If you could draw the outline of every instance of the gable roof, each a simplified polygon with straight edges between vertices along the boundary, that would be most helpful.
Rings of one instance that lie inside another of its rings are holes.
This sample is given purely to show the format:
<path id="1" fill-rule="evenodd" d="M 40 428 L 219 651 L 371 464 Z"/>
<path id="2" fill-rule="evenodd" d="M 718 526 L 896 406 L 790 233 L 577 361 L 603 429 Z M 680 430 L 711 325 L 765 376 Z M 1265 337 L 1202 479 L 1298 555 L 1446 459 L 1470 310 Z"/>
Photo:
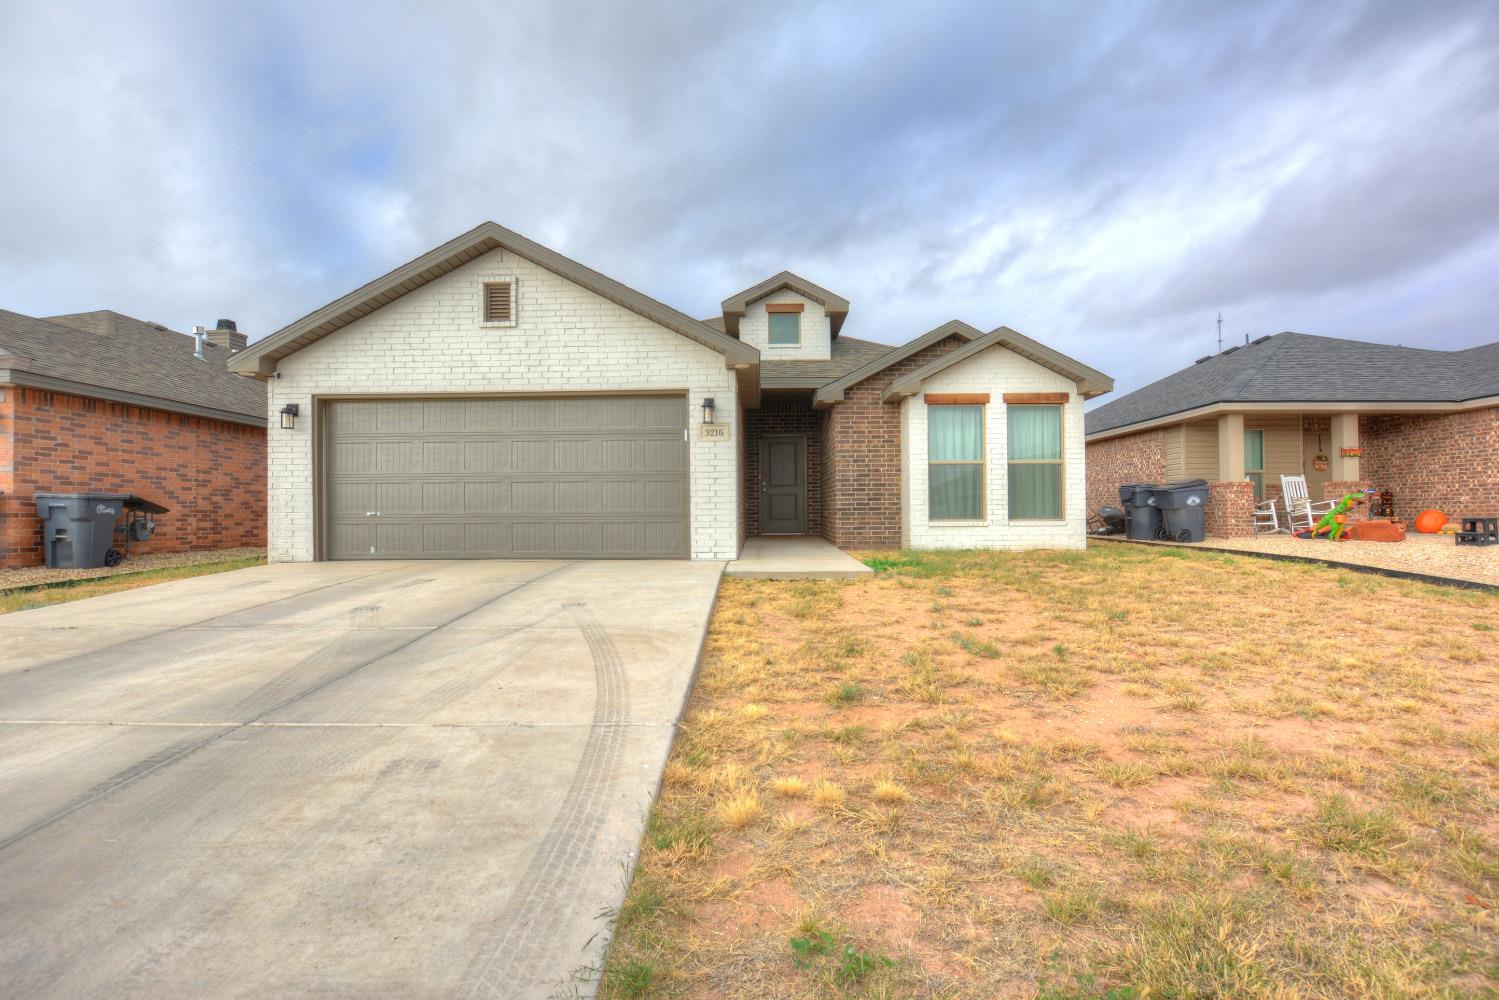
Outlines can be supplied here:
<path id="1" fill-rule="evenodd" d="M 729 335 L 737 337 L 739 332 L 739 322 L 750 304 L 783 289 L 788 289 L 823 306 L 830 323 L 831 337 L 836 340 L 847 315 L 849 304 L 847 300 L 789 271 L 783 271 L 722 301 L 723 328 Z"/>
<path id="2" fill-rule="evenodd" d="M 229 350 L 205 342 L 203 361 L 194 356 L 194 337 L 106 310 L 40 319 L 0 309 L 0 382 L 256 426 L 267 425 L 266 387 L 228 371 Z"/>
<path id="3" fill-rule="evenodd" d="M 752 367 L 759 364 L 758 351 L 728 335 L 493 222 L 486 222 L 309 314 L 234 355 L 230 370 L 265 379 L 275 372 L 276 362 L 400 297 L 494 249 L 504 248 L 664 327 L 724 354 L 729 367 Z"/>
<path id="4" fill-rule="evenodd" d="M 959 320 L 951 320 L 908 342 L 871 359 L 819 388 L 814 397 L 814 405 L 824 406 L 843 401 L 847 389 L 892 365 L 950 337 L 957 336 L 971 342 L 984 336 L 981 331 Z"/>
<path id="5" fill-rule="evenodd" d="M 1087 413 L 1085 425 L 1090 436 L 1217 404 L 1240 403 L 1453 403 L 1499 395 L 1499 343 L 1458 351 L 1442 351 L 1285 332 L 1216 354 Z"/>
<path id="6" fill-rule="evenodd" d="M 992 347 L 1004 347 L 1075 382 L 1084 399 L 1112 391 L 1114 381 L 1108 376 L 1021 334 L 1003 325 L 987 334 L 894 381 L 883 390 L 881 400 L 886 401 L 918 393 L 926 380 Z"/>

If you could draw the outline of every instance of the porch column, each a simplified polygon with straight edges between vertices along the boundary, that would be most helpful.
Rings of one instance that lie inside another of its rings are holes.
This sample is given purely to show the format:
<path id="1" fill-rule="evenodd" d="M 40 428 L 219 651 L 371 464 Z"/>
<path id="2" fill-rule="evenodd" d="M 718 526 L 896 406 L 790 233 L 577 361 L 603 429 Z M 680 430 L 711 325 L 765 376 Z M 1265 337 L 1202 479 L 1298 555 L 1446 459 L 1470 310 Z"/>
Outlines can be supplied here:
<path id="1" fill-rule="evenodd" d="M 1245 480 L 1244 418 L 1242 413 L 1224 413 L 1218 417 L 1218 471 L 1217 480 L 1221 482 L 1241 482 Z"/>
<path id="2" fill-rule="evenodd" d="M 1346 482 L 1361 481 L 1360 462 L 1358 456 L 1344 457 L 1342 453 L 1344 448 L 1360 448 L 1359 429 L 1359 419 L 1357 413 L 1341 413 L 1332 415 L 1330 422 L 1329 481 Z"/>

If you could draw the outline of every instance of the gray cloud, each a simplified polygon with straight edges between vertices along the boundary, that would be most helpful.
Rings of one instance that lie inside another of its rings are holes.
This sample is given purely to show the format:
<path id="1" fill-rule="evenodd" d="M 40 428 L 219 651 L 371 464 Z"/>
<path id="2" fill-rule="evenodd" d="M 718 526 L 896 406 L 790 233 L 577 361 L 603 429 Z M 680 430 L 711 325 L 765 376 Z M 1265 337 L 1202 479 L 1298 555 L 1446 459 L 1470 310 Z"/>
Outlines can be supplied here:
<path id="1" fill-rule="evenodd" d="M 1211 350 L 1216 311 L 1233 337 L 1285 329 L 1452 347 L 1491 341 L 1499 258 L 1499 9 L 1490 3 L 1154 4 L 752 5 L 718 2 L 587 5 L 566 3 L 302 4 L 8 5 L 0 10 L 0 110 L 8 145 L 0 164 L 0 306 L 41 314 L 107 306 L 181 327 L 227 314 L 263 334 L 487 217 L 504 223 L 686 310 L 708 316 L 721 298 L 787 266 L 852 299 L 849 334 L 898 342 L 956 316 L 984 326 L 1008 323 L 1106 370 L 1127 390 Z"/>

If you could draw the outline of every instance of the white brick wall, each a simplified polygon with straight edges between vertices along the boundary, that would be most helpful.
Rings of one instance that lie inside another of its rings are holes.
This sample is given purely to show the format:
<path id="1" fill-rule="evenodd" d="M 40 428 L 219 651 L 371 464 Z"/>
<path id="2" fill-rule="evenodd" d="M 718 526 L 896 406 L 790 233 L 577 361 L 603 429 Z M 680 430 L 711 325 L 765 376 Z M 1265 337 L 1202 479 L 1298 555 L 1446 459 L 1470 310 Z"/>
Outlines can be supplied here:
<path id="1" fill-rule="evenodd" d="M 830 324 L 823 306 L 788 289 L 783 289 L 748 305 L 740 323 L 740 341 L 759 349 L 763 360 L 826 360 L 830 358 L 831 346 Z M 768 303 L 802 303 L 805 307 L 801 315 L 801 344 L 793 346 L 770 345 L 768 341 L 769 333 Z"/>
<path id="2" fill-rule="evenodd" d="M 1086 485 L 1083 428 L 1083 402 L 1071 380 L 997 345 L 948 369 L 923 385 L 923 393 L 989 393 L 992 398 L 985 411 L 987 462 L 985 473 L 986 518 L 972 522 L 928 522 L 927 407 L 920 394 L 901 402 L 902 475 L 902 541 L 907 548 L 986 548 L 990 549 L 1083 548 L 1086 544 Z M 1008 521 L 1007 412 L 1001 395 L 1007 392 L 1071 392 L 1071 400 L 1063 409 L 1063 519 L 1055 521 Z"/>
<path id="3" fill-rule="evenodd" d="M 268 484 L 269 556 L 272 561 L 308 561 L 314 558 L 313 442 L 317 431 L 313 396 L 346 394 L 519 393 L 571 391 L 682 390 L 688 395 L 692 554 L 695 559 L 727 560 L 737 557 L 739 532 L 737 439 L 741 431 L 735 379 L 721 354 L 652 322 L 506 250 L 494 250 L 280 361 L 281 378 L 269 380 L 269 479 Z M 479 304 L 483 280 L 503 275 L 516 278 L 514 326 L 482 325 Z M 702 442 L 697 439 L 702 397 L 716 398 L 715 422 L 735 424 L 728 442 Z M 294 431 L 280 429 L 278 411 L 290 401 L 302 407 Z"/>

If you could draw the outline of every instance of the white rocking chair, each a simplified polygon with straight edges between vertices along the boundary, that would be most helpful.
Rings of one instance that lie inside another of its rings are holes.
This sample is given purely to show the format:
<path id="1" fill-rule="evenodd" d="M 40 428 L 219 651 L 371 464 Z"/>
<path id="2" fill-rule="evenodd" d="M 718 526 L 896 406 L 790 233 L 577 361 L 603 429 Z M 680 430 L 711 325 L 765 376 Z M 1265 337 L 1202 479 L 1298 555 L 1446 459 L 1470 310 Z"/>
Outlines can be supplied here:
<path id="1" fill-rule="evenodd" d="M 1271 498 L 1256 505 L 1252 511 L 1254 533 L 1277 533 L 1291 530 L 1281 525 L 1275 499 Z"/>
<path id="2" fill-rule="evenodd" d="M 1282 490 L 1290 531 L 1295 532 L 1300 526 L 1308 530 L 1314 528 L 1317 522 L 1336 505 L 1336 501 L 1314 501 L 1309 498 L 1307 482 L 1304 475 L 1281 477 Z"/>

